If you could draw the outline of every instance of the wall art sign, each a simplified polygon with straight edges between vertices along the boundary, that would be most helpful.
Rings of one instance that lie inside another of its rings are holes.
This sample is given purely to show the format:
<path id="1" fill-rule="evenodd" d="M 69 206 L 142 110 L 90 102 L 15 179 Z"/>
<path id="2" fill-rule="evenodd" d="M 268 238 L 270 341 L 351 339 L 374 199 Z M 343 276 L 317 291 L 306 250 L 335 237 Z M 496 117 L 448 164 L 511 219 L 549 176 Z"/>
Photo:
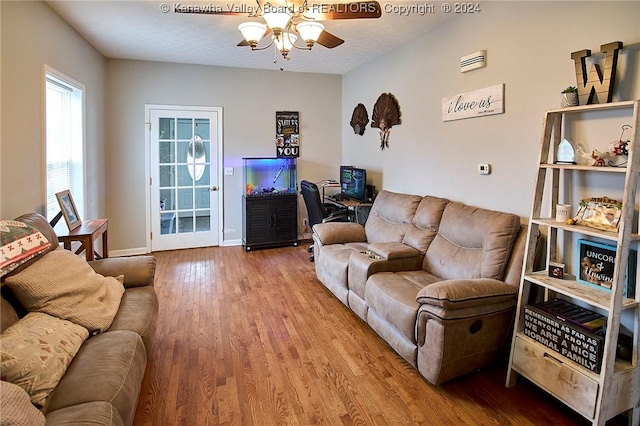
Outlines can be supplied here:
<path id="1" fill-rule="evenodd" d="M 294 158 L 299 157 L 300 144 L 299 123 L 299 112 L 287 111 L 276 112 L 276 152 L 278 158 Z"/>
<path id="2" fill-rule="evenodd" d="M 554 299 L 537 305 L 525 305 L 524 310 L 524 334 L 528 337 L 581 365 L 591 371 L 600 372 L 601 364 L 605 334 L 602 327 L 606 324 L 606 318 L 600 314 L 559 299 Z"/>
<path id="3" fill-rule="evenodd" d="M 456 95 L 450 97 L 442 98 L 442 121 L 448 121 L 479 117 L 504 113 L 504 83 Z"/>
<path id="4" fill-rule="evenodd" d="M 603 290 L 609 290 L 612 288 L 616 254 L 616 247 L 611 245 L 599 243 L 582 239 L 578 239 L 578 259 L 579 272 L 576 278 L 579 282 L 593 286 Z M 637 252 L 634 250 L 629 250 L 628 267 L 626 274 L 625 288 L 623 294 L 627 297 L 632 297 L 635 293 L 635 269 Z"/>

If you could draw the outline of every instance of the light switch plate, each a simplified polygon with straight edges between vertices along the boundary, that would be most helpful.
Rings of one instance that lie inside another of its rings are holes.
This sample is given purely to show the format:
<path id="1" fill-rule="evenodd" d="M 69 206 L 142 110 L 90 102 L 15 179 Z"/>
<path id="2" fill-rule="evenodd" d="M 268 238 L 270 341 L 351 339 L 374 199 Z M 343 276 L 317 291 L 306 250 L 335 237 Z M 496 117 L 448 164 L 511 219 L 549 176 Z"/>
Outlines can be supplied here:
<path id="1" fill-rule="evenodd" d="M 234 174 L 234 170 L 233 167 L 225 167 L 224 170 L 224 174 L 228 176 L 230 176 Z"/>

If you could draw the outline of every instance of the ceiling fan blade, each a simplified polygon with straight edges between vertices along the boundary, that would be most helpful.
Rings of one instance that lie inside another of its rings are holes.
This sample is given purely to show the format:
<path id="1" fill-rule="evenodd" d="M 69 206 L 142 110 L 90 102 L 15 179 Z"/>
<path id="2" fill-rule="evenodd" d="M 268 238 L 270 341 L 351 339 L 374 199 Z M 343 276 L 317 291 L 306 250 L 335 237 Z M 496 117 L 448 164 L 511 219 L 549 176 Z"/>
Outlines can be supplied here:
<path id="1" fill-rule="evenodd" d="M 340 3 L 333 4 L 329 3 L 308 5 L 303 15 L 306 19 L 323 20 L 356 19 L 371 19 L 380 18 L 382 13 L 380 4 L 376 1 L 358 1 L 360 2 Z"/>
<path id="2" fill-rule="evenodd" d="M 325 30 L 323 30 L 316 42 L 317 43 L 327 48 L 334 48 L 344 43 L 344 40 L 330 33 Z"/>

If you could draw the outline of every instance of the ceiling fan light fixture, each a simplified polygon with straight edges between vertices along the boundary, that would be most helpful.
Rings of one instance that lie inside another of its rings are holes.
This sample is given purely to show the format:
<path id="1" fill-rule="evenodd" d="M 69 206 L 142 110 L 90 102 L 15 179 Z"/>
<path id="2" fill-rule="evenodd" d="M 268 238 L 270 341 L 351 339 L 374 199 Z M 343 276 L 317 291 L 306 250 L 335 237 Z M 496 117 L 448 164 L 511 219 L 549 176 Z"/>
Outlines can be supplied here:
<path id="1" fill-rule="evenodd" d="M 287 8 L 279 7 L 281 8 L 269 7 L 264 10 L 263 17 L 267 24 L 273 31 L 277 39 L 282 31 L 288 26 L 292 16 L 291 12 Z"/>
<path id="2" fill-rule="evenodd" d="M 267 29 L 266 25 L 258 22 L 244 22 L 238 26 L 239 31 L 241 32 L 245 40 L 248 42 L 252 49 L 254 49 L 260 41 L 265 33 Z"/>
<path id="3" fill-rule="evenodd" d="M 275 43 L 277 49 L 281 52 L 282 56 L 286 58 L 289 52 L 294 46 L 297 39 L 297 36 L 291 32 L 287 31 L 284 31 L 281 37 L 276 37 L 275 34 L 273 40 Z"/>
<path id="4" fill-rule="evenodd" d="M 324 25 L 318 22 L 302 22 L 298 24 L 297 23 L 296 28 L 301 37 L 305 42 L 309 50 L 313 46 L 320 36 L 320 35 L 324 29 Z"/>

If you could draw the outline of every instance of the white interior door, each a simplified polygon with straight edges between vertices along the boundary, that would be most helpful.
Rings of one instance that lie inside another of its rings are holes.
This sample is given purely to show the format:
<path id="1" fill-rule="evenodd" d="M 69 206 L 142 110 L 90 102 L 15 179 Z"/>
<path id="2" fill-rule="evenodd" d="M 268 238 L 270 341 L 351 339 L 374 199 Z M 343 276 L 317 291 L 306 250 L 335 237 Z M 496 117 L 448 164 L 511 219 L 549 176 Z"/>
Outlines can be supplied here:
<path id="1" fill-rule="evenodd" d="M 150 182 L 150 220 L 151 224 L 150 245 L 152 251 L 168 250 L 219 245 L 220 238 L 221 198 L 222 191 L 219 191 L 221 138 L 221 108 L 157 107 L 147 107 L 148 111 L 150 154 L 149 168 Z"/>

